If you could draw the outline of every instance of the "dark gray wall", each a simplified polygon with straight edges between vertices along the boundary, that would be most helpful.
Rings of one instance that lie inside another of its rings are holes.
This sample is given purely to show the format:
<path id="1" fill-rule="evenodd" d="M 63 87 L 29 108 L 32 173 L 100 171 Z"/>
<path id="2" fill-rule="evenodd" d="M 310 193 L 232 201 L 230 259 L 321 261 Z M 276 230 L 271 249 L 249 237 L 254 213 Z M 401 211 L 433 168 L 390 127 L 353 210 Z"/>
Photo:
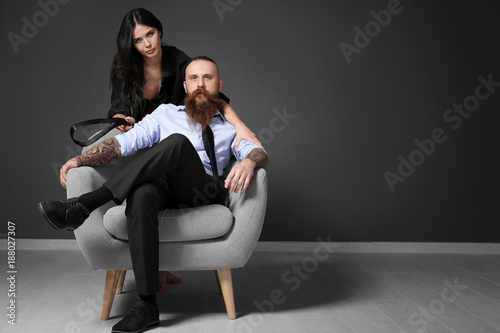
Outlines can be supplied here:
<path id="1" fill-rule="evenodd" d="M 481 87 L 479 76 L 500 83 L 498 12 L 494 1 L 461 2 L 420 0 L 382 1 L 242 1 L 238 0 L 202 1 L 69 1 L 58 8 L 50 7 L 52 17 L 39 12 L 43 10 L 37 1 L 2 1 L 2 146 L 1 233 L 6 234 L 6 221 L 17 222 L 17 238 L 73 238 L 72 233 L 57 233 L 39 216 L 36 206 L 37 201 L 66 197 L 58 182 L 57 168 L 77 151 L 68 136 L 69 125 L 87 119 L 105 116 L 109 105 L 108 75 L 115 48 L 115 38 L 123 15 L 132 8 L 142 6 L 154 12 L 164 24 L 164 40 L 192 56 L 203 54 L 213 57 L 220 65 L 225 83 L 225 90 L 238 114 L 265 142 L 271 161 L 268 169 L 270 186 L 267 217 L 261 240 L 311 241 L 330 234 L 333 241 L 434 241 L 499 242 L 500 236 L 498 139 L 500 86 Z M 9 36 L 32 34 L 15 51 Z M 34 22 L 40 26 L 36 32 L 23 29 L 24 21 Z M 416 167 L 398 167 L 401 159 L 412 160 Z M 418 149 L 415 139 L 427 143 L 427 154 Z M 467 103 L 461 116 L 449 108 Z M 214 4 L 226 4 L 225 11 L 219 15 Z M 390 20 L 379 11 L 389 9 L 393 12 Z M 377 24 L 371 10 L 380 15 L 383 25 Z M 392 189 L 385 177 L 389 172 L 395 185 Z M 357 27 L 373 37 L 359 35 Z M 433 131 L 437 143 L 429 144 Z M 347 58 L 341 48 L 352 53 Z"/>

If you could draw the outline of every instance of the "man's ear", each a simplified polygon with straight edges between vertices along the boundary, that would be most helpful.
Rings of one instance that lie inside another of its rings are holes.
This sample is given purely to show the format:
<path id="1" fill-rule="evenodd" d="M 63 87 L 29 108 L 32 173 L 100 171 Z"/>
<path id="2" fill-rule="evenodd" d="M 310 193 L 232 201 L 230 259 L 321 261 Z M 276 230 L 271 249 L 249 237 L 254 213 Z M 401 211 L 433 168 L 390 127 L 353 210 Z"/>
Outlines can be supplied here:
<path id="1" fill-rule="evenodd" d="M 187 93 L 187 90 L 186 81 L 183 81 L 183 85 L 186 93 Z"/>
<path id="2" fill-rule="evenodd" d="M 222 79 L 220 79 L 219 82 L 219 92 L 221 92 L 223 88 L 224 83 Z"/>

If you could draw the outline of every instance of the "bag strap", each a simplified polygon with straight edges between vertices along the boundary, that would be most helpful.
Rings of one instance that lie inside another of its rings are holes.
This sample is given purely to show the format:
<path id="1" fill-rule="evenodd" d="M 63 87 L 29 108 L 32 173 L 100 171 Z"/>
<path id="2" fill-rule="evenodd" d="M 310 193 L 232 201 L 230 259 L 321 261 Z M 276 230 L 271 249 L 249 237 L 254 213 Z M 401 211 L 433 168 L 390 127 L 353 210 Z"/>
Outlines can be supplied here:
<path id="1" fill-rule="evenodd" d="M 70 135 L 73 141 L 78 145 L 84 147 L 89 145 L 95 142 L 101 138 L 110 131 L 115 128 L 122 125 L 131 125 L 123 118 L 104 118 L 102 119 L 94 119 L 88 120 L 72 125 L 70 129 Z M 87 140 L 83 141 L 76 140 L 74 137 L 74 132 L 86 126 L 98 124 L 104 124 L 108 123 L 109 125 L 100 131 L 95 134 Z"/>

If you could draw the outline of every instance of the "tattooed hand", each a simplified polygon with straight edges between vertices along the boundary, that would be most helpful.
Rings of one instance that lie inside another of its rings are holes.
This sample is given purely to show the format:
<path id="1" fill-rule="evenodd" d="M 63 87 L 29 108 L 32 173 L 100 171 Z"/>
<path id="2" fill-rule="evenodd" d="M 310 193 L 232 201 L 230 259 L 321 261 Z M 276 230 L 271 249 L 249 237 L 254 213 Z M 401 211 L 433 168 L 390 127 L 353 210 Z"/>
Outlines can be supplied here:
<path id="1" fill-rule="evenodd" d="M 60 182 L 63 187 L 66 188 L 66 177 L 67 173 L 70 169 L 75 168 L 79 166 L 77 161 L 76 158 L 73 158 L 69 160 L 61 167 L 60 172 Z"/>
<path id="2" fill-rule="evenodd" d="M 66 189 L 66 177 L 67 173 L 70 169 L 82 166 L 97 166 L 106 164 L 113 161 L 117 159 L 121 156 L 121 147 L 118 141 L 114 137 L 104 141 L 83 154 L 69 160 L 61 167 L 60 174 L 60 181 L 62 186 Z"/>
<path id="3" fill-rule="evenodd" d="M 229 188 L 229 193 L 237 193 L 240 188 L 241 192 L 245 191 L 248 187 L 253 176 L 255 168 L 259 167 L 263 168 L 267 167 L 269 161 L 267 156 L 263 149 L 255 148 L 248 154 L 246 158 L 242 160 L 239 164 L 232 168 L 229 174 L 226 179 L 225 184 L 225 188 Z"/>

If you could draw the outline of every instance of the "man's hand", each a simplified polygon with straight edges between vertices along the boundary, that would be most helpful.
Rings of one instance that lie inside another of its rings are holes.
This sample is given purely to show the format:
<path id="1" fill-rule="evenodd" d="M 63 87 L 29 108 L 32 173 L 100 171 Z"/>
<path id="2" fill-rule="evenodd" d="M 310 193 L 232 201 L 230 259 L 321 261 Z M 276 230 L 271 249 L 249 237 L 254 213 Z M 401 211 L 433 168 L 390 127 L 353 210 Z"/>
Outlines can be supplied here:
<path id="1" fill-rule="evenodd" d="M 66 187 L 66 176 L 68 171 L 73 168 L 79 167 L 78 160 L 75 158 L 73 158 L 69 160 L 61 167 L 60 172 L 60 180 L 61 184 L 65 189 Z"/>
<path id="2" fill-rule="evenodd" d="M 225 188 L 229 188 L 229 193 L 237 193 L 240 188 L 241 192 L 245 191 L 248 187 L 253 176 L 256 163 L 246 158 L 234 167 L 231 170 L 225 181 Z"/>
<path id="3" fill-rule="evenodd" d="M 241 188 L 241 192 L 245 191 L 248 187 L 253 176 L 255 168 L 259 167 L 263 168 L 267 167 L 269 161 L 267 156 L 264 150 L 259 148 L 254 148 L 239 164 L 232 168 L 229 174 L 226 179 L 225 184 L 225 188 L 229 188 L 229 193 L 237 193 Z"/>

